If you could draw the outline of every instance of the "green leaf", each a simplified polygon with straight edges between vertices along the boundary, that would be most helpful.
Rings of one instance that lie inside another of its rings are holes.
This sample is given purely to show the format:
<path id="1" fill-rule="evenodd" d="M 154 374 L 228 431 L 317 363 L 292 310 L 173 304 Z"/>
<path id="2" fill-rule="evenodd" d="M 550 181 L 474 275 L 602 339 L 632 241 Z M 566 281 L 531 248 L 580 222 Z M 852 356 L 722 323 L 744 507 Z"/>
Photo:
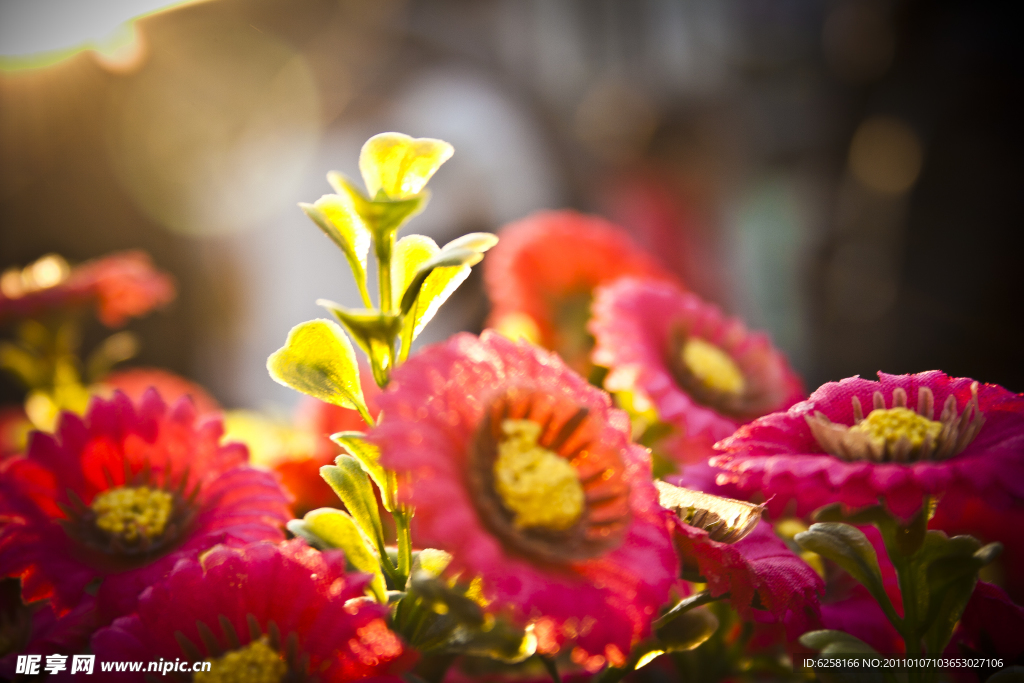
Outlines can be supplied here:
<path id="1" fill-rule="evenodd" d="M 822 656 L 832 658 L 848 657 L 858 659 L 865 656 L 874 657 L 879 655 L 870 645 L 851 635 L 839 630 L 819 630 L 806 633 L 798 640 L 801 644 L 813 650 L 819 651 Z M 858 667 L 842 668 L 814 668 L 817 678 L 823 683 L 859 683 L 880 682 L 886 679 L 878 669 Z"/>
<path id="2" fill-rule="evenodd" d="M 804 646 L 813 650 L 819 651 L 823 654 L 846 654 L 875 655 L 879 654 L 870 645 L 850 634 L 837 630 L 818 630 L 808 632 L 800 637 L 799 642 Z"/>
<path id="3" fill-rule="evenodd" d="M 336 464 L 321 467 L 320 472 L 323 479 L 329 484 L 339 497 L 352 517 L 366 536 L 376 542 L 379 552 L 383 554 L 385 545 L 383 531 L 375 496 L 366 474 L 357 460 L 349 456 L 341 455 L 335 460 Z"/>
<path id="4" fill-rule="evenodd" d="M 302 520 L 293 520 L 289 524 L 289 530 L 320 548 L 337 548 L 343 551 L 347 560 L 355 569 L 373 575 L 370 587 L 378 601 L 385 605 L 388 601 L 387 592 L 379 558 L 367 545 L 367 540 L 351 517 L 343 511 L 329 508 L 322 508 L 308 512 Z"/>
<path id="5" fill-rule="evenodd" d="M 348 431 L 336 433 L 330 436 L 331 440 L 341 446 L 353 457 L 359 462 L 363 469 L 374 481 L 381 493 L 381 498 L 386 510 L 391 512 L 394 506 L 393 493 L 390 489 L 386 470 L 379 464 L 379 449 L 365 440 L 365 436 L 362 432 Z"/>
<path id="6" fill-rule="evenodd" d="M 924 540 L 927 524 L 928 505 L 923 506 L 907 524 L 895 517 L 881 504 L 858 509 L 849 513 L 844 513 L 842 504 L 837 503 L 822 508 L 815 512 L 814 519 L 820 522 L 842 522 L 857 526 L 872 524 L 881 531 L 886 548 L 892 553 L 894 551 L 904 557 L 910 557 L 919 550 Z"/>
<path id="7" fill-rule="evenodd" d="M 368 415 L 360 383 L 358 367 L 352 345 L 338 325 L 328 320 L 318 319 L 297 325 L 290 331 L 285 345 L 268 358 L 267 367 L 272 378 L 279 383 L 338 406 L 357 409 L 366 419 Z"/>
<path id="8" fill-rule="evenodd" d="M 976 572 L 946 585 L 944 590 L 933 595 L 924 634 L 925 652 L 931 655 L 942 655 L 961 616 L 975 588 L 978 578 Z"/>
<path id="9" fill-rule="evenodd" d="M 999 544 L 982 547 L 979 541 L 969 536 L 957 536 L 950 538 L 940 531 L 929 531 L 921 553 L 914 558 L 913 567 L 915 583 L 924 585 L 926 589 L 919 591 L 927 597 L 926 608 L 921 611 L 923 636 L 927 654 L 942 654 L 962 613 L 974 590 L 980 569 L 998 556 Z"/>
<path id="10" fill-rule="evenodd" d="M 445 551 L 431 548 L 427 548 L 418 552 L 412 566 L 412 574 L 421 571 L 433 576 L 437 577 L 441 576 L 452 560 L 452 556 Z"/>
<path id="11" fill-rule="evenodd" d="M 355 207 L 350 196 L 345 194 L 324 195 L 313 204 L 299 203 L 300 207 L 316 224 L 344 253 L 358 282 L 365 279 L 367 257 L 371 241 L 371 234 Z"/>
<path id="12" fill-rule="evenodd" d="M 813 524 L 807 531 L 797 534 L 794 538 L 802 548 L 816 553 L 837 563 L 855 579 L 866 587 L 895 625 L 898 618 L 884 589 L 876 553 L 866 536 L 859 530 L 852 526 L 843 523 L 827 522 Z"/>
<path id="13" fill-rule="evenodd" d="M 380 387 L 386 385 L 390 371 L 394 364 L 394 351 L 393 342 L 397 336 L 401 323 L 401 318 L 397 314 L 368 309 L 349 309 L 328 300 L 321 299 L 316 302 L 331 311 L 338 319 L 371 361 L 371 366 L 375 380 Z"/>
<path id="14" fill-rule="evenodd" d="M 719 626 L 719 621 L 711 611 L 705 608 L 701 608 L 685 612 L 664 625 L 656 629 L 655 634 L 661 649 L 667 652 L 678 652 L 692 650 L 708 640 L 717 630 Z"/>
<path id="15" fill-rule="evenodd" d="M 536 640 L 523 629 L 495 616 L 485 614 L 478 603 L 467 596 L 468 586 L 460 583 L 453 585 L 428 571 L 416 571 L 410 576 L 408 594 L 425 615 L 417 619 L 418 625 L 410 632 L 399 630 L 418 651 L 431 654 L 452 653 L 493 658 L 506 663 L 519 663 L 535 653 Z M 444 560 L 446 553 L 433 558 Z"/>

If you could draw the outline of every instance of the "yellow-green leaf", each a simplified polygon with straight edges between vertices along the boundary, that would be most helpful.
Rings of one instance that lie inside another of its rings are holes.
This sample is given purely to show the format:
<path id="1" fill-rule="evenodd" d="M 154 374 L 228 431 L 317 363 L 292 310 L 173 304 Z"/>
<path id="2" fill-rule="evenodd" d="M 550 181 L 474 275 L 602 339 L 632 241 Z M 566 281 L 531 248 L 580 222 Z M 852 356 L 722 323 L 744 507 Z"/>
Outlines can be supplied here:
<path id="1" fill-rule="evenodd" d="M 303 519 L 301 529 L 306 532 L 303 536 L 310 534 L 320 541 L 319 545 L 343 550 L 346 558 L 356 569 L 373 575 L 370 587 L 380 603 L 387 603 L 386 587 L 378 556 L 371 550 L 365 538 L 352 518 L 343 511 L 330 508 L 321 508 L 307 513 Z"/>
<path id="2" fill-rule="evenodd" d="M 334 442 L 341 446 L 353 457 L 359 462 L 363 469 L 374 481 L 381 493 L 381 498 L 385 509 L 391 512 L 394 507 L 386 471 L 379 462 L 379 448 L 365 440 L 365 433 L 352 431 L 334 433 L 330 437 Z"/>
<path id="3" fill-rule="evenodd" d="M 469 276 L 472 268 L 468 265 L 462 266 L 451 266 L 434 268 L 426 278 L 421 286 L 414 309 L 413 337 L 418 336 L 427 323 L 435 316 L 440 307 Z"/>
<path id="4" fill-rule="evenodd" d="M 268 357 L 267 366 L 272 378 L 279 383 L 338 406 L 357 409 L 365 416 L 367 412 L 360 382 L 358 368 L 352 344 L 337 323 L 324 319 L 317 319 L 297 325 L 290 331 L 285 345 Z"/>
<path id="5" fill-rule="evenodd" d="M 401 301 L 408 285 L 412 282 L 421 266 L 441 250 L 431 237 L 416 234 L 403 237 L 395 245 L 391 261 L 392 293 L 394 302 Z"/>
<path id="6" fill-rule="evenodd" d="M 313 204 L 300 204 L 301 208 L 346 255 L 354 271 L 360 274 L 365 272 L 367 256 L 371 242 L 370 232 L 356 209 L 351 197 L 347 194 L 331 194 L 323 196 Z"/>
<path id="7" fill-rule="evenodd" d="M 415 138 L 399 133 L 383 133 L 374 136 L 365 143 L 360 154 L 359 165 L 370 199 L 378 199 L 378 193 L 383 192 L 385 199 L 403 199 L 419 193 L 439 167 L 452 156 L 454 151 L 451 145 L 444 141 L 428 138 Z"/>
<path id="8" fill-rule="evenodd" d="M 419 334 L 441 306 L 470 274 L 470 268 L 483 258 L 483 253 L 496 244 L 499 238 L 489 233 L 470 233 L 454 240 L 423 261 L 416 272 L 407 283 L 401 299 L 401 311 L 408 316 L 405 327 L 406 333 L 411 329 L 413 338 Z"/>
<path id="9" fill-rule="evenodd" d="M 335 461 L 336 465 L 328 465 L 320 468 L 321 477 L 327 482 L 343 502 L 346 508 L 366 537 L 373 540 L 380 549 L 384 547 L 383 530 L 376 499 L 365 472 L 354 458 L 346 455 L 339 455 Z"/>

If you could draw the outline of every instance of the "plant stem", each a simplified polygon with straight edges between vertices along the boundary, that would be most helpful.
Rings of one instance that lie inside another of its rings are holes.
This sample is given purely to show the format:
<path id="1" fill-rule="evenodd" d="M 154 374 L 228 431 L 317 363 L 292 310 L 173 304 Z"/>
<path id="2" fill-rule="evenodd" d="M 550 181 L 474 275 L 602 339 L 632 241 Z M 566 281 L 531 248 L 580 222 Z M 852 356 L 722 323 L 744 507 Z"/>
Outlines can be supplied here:
<path id="1" fill-rule="evenodd" d="M 355 403 L 356 410 L 369 427 L 375 426 L 376 422 L 371 415 L 364 403 L 358 402 L 352 402 Z"/>
<path id="2" fill-rule="evenodd" d="M 367 309 L 372 309 L 374 308 L 372 300 L 368 289 L 366 273 L 363 269 L 359 274 L 353 273 L 362 300 L 364 305 Z"/>
<path id="3" fill-rule="evenodd" d="M 727 598 L 728 594 L 717 597 L 712 597 L 708 589 L 700 592 L 683 599 L 667 612 L 659 618 L 652 624 L 652 628 L 656 630 L 665 626 L 681 615 L 697 607 L 719 600 Z"/>
<path id="4" fill-rule="evenodd" d="M 378 244 L 376 251 L 378 263 L 378 275 L 380 295 L 380 310 L 383 312 L 390 312 L 392 308 L 391 271 L 391 257 L 394 245 L 394 234 L 392 231 L 385 239 L 390 242 L 386 244 Z"/>
<path id="5" fill-rule="evenodd" d="M 561 678 L 557 669 L 557 666 L 553 659 L 540 655 L 538 656 L 554 683 L 561 683 Z"/>
<path id="6" fill-rule="evenodd" d="M 409 575 L 411 567 L 412 544 L 411 539 L 410 525 L 411 511 L 404 506 L 399 506 L 399 508 L 394 516 L 396 526 L 398 546 L 398 573 L 407 579 Z"/>
<path id="7" fill-rule="evenodd" d="M 416 302 L 406 315 L 402 328 L 401 337 L 401 345 L 398 360 L 398 365 L 406 361 L 410 352 L 412 340 L 414 335 L 416 315 L 418 308 L 418 302 Z"/>

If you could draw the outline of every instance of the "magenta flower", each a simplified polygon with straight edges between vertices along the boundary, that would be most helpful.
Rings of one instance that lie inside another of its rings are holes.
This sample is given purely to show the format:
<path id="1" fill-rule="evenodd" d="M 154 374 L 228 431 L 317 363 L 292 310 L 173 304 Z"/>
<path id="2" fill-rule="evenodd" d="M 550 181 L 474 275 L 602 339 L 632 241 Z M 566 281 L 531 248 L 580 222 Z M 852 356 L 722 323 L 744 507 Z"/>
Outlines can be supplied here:
<path id="1" fill-rule="evenodd" d="M 824 590 L 824 583 L 820 576 L 775 534 L 770 523 L 762 520 L 747 536 L 731 544 L 714 541 L 706 530 L 676 522 L 675 541 L 685 567 L 691 565 L 707 584 L 708 589 L 714 598 L 729 593 L 729 602 L 744 619 L 783 624 L 790 639 L 820 626 L 820 611 L 818 595 Z"/>
<path id="2" fill-rule="evenodd" d="M 201 556 L 180 560 L 164 580 L 153 585 L 140 596 L 136 613 L 119 619 L 95 634 L 91 643 L 99 661 L 213 660 L 208 680 L 293 681 L 336 683 L 360 680 L 401 681 L 386 674 L 403 663 L 403 645 L 384 623 L 388 608 L 363 598 L 369 575 L 345 573 L 345 561 L 341 551 L 318 552 L 297 539 L 281 544 L 262 542 L 235 548 L 219 546 Z M 122 675 L 121 680 L 147 680 L 144 673 Z"/>
<path id="3" fill-rule="evenodd" d="M 510 618 L 533 625 L 539 651 L 549 654 L 571 646 L 574 661 L 591 670 L 624 662 L 631 645 L 647 635 L 658 609 L 665 603 L 679 569 L 664 511 L 658 504 L 646 450 L 629 442 L 630 426 L 627 414 L 612 407 L 608 396 L 574 373 L 554 354 L 486 332 L 479 338 L 465 333 L 428 348 L 396 370 L 379 403 L 385 417 L 369 438 L 380 447 L 382 464 L 401 475 L 400 496 L 415 507 L 414 536 L 420 544 L 449 551 L 454 557 L 449 570 L 480 581 L 492 609 L 506 609 Z"/>
<path id="4" fill-rule="evenodd" d="M 219 418 L 198 423 L 191 402 L 183 398 L 170 411 L 156 392 L 149 390 L 137 406 L 119 392 L 111 400 L 95 399 L 84 419 L 65 412 L 55 435 L 34 432 L 25 455 L 11 457 L 0 464 L 0 514 L 6 522 L 0 529 L 0 576 L 20 577 L 24 602 L 50 599 L 58 616 L 78 605 L 90 583 L 101 580 L 97 596 L 100 613 L 108 619 L 131 611 L 140 592 L 165 574 L 180 558 L 193 556 L 219 543 L 239 544 L 257 540 L 282 538 L 281 526 L 289 518 L 286 495 L 272 474 L 246 466 L 247 452 L 243 445 L 218 443 L 223 432 Z"/>
<path id="5" fill-rule="evenodd" d="M 1005 508 L 1024 500 L 1024 397 L 996 385 L 980 384 L 968 378 L 951 378 L 936 370 L 913 375 L 880 375 L 877 383 L 856 377 L 823 385 L 804 402 L 741 427 L 736 433 L 715 446 L 724 453 L 711 461 L 713 465 L 731 470 L 733 480 L 745 490 L 763 493 L 769 507 L 777 512 L 794 500 L 798 514 L 805 514 L 821 506 L 838 501 L 854 508 L 874 504 L 882 497 L 896 515 L 907 518 L 920 508 L 924 496 L 943 496 L 947 505 L 973 497 L 985 498 L 993 506 Z"/>
<path id="6" fill-rule="evenodd" d="M 711 455 L 710 445 L 734 432 L 739 425 L 767 413 L 787 408 L 804 396 L 802 385 L 782 354 L 772 346 L 766 334 L 748 332 L 740 320 L 724 317 L 718 308 L 668 283 L 626 278 L 597 289 L 590 328 L 596 339 L 593 362 L 610 369 L 604 386 L 611 391 L 633 391 L 652 404 L 661 420 L 677 428 L 679 435 L 673 450 L 681 461 L 698 461 Z"/>

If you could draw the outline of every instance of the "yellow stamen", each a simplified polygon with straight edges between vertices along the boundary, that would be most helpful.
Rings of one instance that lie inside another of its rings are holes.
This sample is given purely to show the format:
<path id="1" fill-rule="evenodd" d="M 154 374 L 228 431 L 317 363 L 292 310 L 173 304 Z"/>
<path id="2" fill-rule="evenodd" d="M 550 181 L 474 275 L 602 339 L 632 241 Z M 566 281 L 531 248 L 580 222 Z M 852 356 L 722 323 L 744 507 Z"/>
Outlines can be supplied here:
<path id="1" fill-rule="evenodd" d="M 109 534 L 130 542 L 136 541 L 141 537 L 152 539 L 157 537 L 163 533 L 173 507 L 173 499 L 171 494 L 163 490 L 144 487 L 118 487 L 104 492 L 96 496 L 91 505 L 92 510 L 96 513 L 96 526 Z"/>
<path id="2" fill-rule="evenodd" d="M 578 520 L 584 509 L 584 492 L 575 470 L 567 460 L 537 444 L 542 427 L 531 420 L 504 420 L 501 425 L 505 438 L 498 447 L 498 457 L 494 465 L 495 487 L 505 504 L 514 514 L 514 524 L 518 529 L 540 527 L 552 530 L 563 530 L 569 528 Z"/>
<path id="3" fill-rule="evenodd" d="M 742 393 L 745 387 L 745 381 L 741 370 L 729 355 L 718 347 L 702 339 L 691 337 L 685 343 L 681 352 L 682 361 L 688 370 L 702 383 L 708 388 L 727 393 L 738 394 Z"/>
<path id="4" fill-rule="evenodd" d="M 236 650 L 227 653 L 219 658 L 211 660 L 212 666 L 210 672 L 198 672 L 193 675 L 193 683 L 280 683 L 287 672 L 288 667 L 279 654 L 268 645 L 264 637 Z"/>
<path id="5" fill-rule="evenodd" d="M 905 407 L 897 407 L 888 409 L 875 409 L 860 423 L 851 428 L 851 431 L 863 432 L 879 445 L 894 444 L 902 437 L 906 437 L 913 448 L 920 447 L 928 436 L 934 445 L 943 428 L 942 423 L 928 419 Z"/>

